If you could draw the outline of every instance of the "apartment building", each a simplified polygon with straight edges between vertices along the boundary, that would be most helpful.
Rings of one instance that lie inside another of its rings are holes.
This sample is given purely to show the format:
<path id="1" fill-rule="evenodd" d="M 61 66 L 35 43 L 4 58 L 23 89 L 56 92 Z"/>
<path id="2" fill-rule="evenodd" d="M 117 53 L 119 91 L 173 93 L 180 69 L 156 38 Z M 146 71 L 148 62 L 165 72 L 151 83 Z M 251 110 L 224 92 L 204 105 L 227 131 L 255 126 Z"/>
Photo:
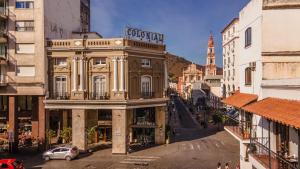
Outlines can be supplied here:
<path id="1" fill-rule="evenodd" d="M 103 39 L 99 36 L 90 34 L 86 34 L 79 38 L 59 40 L 53 39 L 48 41 L 49 81 L 49 97 L 46 98 L 45 105 L 47 114 L 48 128 L 54 130 L 58 130 L 59 126 L 72 127 L 72 144 L 77 146 L 80 149 L 85 150 L 89 147 L 86 133 L 86 129 L 96 126 L 96 142 L 112 142 L 112 154 L 126 154 L 128 150 L 128 145 L 143 144 L 165 144 L 165 128 L 167 116 L 166 112 L 168 99 L 165 94 L 168 87 L 168 81 L 167 64 L 165 56 L 165 45 L 152 43 L 124 38 Z"/>
<path id="2" fill-rule="evenodd" d="M 238 65 L 238 44 L 239 38 L 238 27 L 239 19 L 235 18 L 221 31 L 223 39 L 222 43 L 223 49 L 223 76 L 222 89 L 223 97 L 225 98 L 233 94 L 234 91 L 238 90 L 239 82 Z"/>
<path id="3" fill-rule="evenodd" d="M 12 140 L 14 150 L 19 146 L 18 141 L 19 135 L 26 132 L 34 139 L 39 139 L 44 142 L 45 136 L 45 112 L 43 100 L 48 90 L 47 75 L 48 62 L 47 59 L 47 52 L 45 48 L 47 39 L 56 38 L 71 38 L 73 32 L 89 31 L 90 23 L 89 19 L 90 11 L 89 0 L 46 0 L 42 1 L 38 0 L 0 0 L 0 7 L 1 33 L 0 48 L 0 119 L 1 135 L 6 138 L 7 132 L 14 136 Z"/>
<path id="4" fill-rule="evenodd" d="M 225 129 L 240 141 L 240 160 L 241 168 L 271 169 L 296 169 L 300 168 L 300 162 L 299 158 L 300 152 L 300 109 L 300 68 L 299 38 L 300 34 L 299 30 L 300 25 L 297 21 L 300 16 L 299 8 L 300 4 L 298 0 L 251 0 L 242 10 L 239 15 L 239 61 L 240 91 L 222 101 L 226 104 L 236 108 L 229 113 L 230 121 L 225 125 Z"/>

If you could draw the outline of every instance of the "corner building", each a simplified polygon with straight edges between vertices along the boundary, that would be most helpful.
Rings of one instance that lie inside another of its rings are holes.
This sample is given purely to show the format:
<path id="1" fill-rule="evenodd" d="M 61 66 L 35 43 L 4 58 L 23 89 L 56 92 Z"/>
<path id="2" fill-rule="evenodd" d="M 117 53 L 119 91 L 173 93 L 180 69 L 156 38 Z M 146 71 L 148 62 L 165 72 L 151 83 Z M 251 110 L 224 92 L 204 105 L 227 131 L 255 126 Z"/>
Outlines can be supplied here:
<path id="1" fill-rule="evenodd" d="M 91 33 L 85 35 L 78 39 L 50 40 L 48 44 L 49 78 L 49 97 L 44 101 L 50 124 L 47 126 L 51 129 L 57 129 L 59 125 L 72 127 L 72 143 L 81 149 L 86 150 L 88 146 L 88 142 L 85 130 L 90 127 L 97 126 L 96 142 L 112 142 L 112 154 L 123 154 L 127 153 L 127 144 L 141 143 L 164 144 L 165 140 L 166 106 L 168 100 L 164 93 L 168 87 L 167 80 L 167 63 L 165 57 L 165 45 L 149 43 L 145 42 L 120 38 L 112 39 L 103 39 L 95 34 Z"/>
<path id="2" fill-rule="evenodd" d="M 90 13 L 89 0 L 9 0 L 1 0 L 0 3 L 0 64 L 0 136 L 7 140 L 9 132 L 13 134 L 12 147 L 15 151 L 19 146 L 19 136 L 23 134 L 33 140 L 38 139 L 43 142 L 45 141 L 46 116 L 43 101 L 48 89 L 47 68 L 47 56 L 45 48 L 47 38 L 71 38 L 73 32 L 89 31 Z"/>

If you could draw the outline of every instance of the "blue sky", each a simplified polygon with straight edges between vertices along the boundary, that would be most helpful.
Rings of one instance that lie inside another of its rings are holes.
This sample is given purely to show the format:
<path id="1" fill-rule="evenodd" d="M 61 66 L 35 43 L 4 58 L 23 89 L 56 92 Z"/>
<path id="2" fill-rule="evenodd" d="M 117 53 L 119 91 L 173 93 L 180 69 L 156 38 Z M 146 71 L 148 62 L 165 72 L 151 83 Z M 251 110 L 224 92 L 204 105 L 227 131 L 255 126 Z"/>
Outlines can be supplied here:
<path id="1" fill-rule="evenodd" d="M 96 31 L 106 38 L 121 37 L 123 36 L 124 28 L 128 26 L 139 28 L 164 34 L 168 51 L 176 55 L 181 56 L 195 63 L 204 64 L 206 55 L 208 38 L 211 30 L 213 32 L 215 40 L 217 60 L 217 65 L 222 66 L 222 60 L 221 31 L 225 25 L 231 21 L 231 19 L 238 16 L 238 12 L 246 5 L 249 0 L 91 0 L 92 12 L 91 17 L 92 27 L 92 31 Z"/>

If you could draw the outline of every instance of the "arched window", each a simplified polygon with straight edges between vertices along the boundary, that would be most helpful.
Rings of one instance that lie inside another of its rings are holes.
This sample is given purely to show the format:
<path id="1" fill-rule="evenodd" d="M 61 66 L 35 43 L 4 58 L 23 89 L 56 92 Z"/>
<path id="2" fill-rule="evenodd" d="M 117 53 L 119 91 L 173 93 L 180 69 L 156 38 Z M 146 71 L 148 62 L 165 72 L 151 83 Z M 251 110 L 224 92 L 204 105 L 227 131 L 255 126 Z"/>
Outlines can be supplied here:
<path id="1" fill-rule="evenodd" d="M 97 99 L 101 99 L 100 98 L 105 96 L 106 94 L 106 80 L 105 76 L 95 76 L 94 78 L 93 93 L 93 97 Z"/>
<path id="2" fill-rule="evenodd" d="M 55 77 L 55 84 L 54 88 L 55 94 L 57 97 L 65 97 L 67 96 L 66 92 L 67 94 L 67 78 L 64 76 L 59 76 Z"/>
<path id="3" fill-rule="evenodd" d="M 152 87 L 151 76 L 142 76 L 141 79 L 141 92 L 143 96 L 151 96 L 152 91 Z"/>

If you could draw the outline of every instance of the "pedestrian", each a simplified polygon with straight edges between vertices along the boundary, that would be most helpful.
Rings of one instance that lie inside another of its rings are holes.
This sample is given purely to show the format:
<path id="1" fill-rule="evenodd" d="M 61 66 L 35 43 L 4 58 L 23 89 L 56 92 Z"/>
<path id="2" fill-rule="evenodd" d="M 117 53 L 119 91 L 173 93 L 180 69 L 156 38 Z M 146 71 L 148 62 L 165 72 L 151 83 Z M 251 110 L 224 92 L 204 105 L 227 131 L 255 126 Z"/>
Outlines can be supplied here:
<path id="1" fill-rule="evenodd" d="M 238 164 L 237 163 L 236 169 L 240 169 L 240 165 Z"/>
<path id="2" fill-rule="evenodd" d="M 221 164 L 222 163 L 218 162 L 217 169 L 221 169 Z"/>
<path id="3" fill-rule="evenodd" d="M 226 163 L 225 165 L 225 169 L 229 169 L 229 163 Z"/>

